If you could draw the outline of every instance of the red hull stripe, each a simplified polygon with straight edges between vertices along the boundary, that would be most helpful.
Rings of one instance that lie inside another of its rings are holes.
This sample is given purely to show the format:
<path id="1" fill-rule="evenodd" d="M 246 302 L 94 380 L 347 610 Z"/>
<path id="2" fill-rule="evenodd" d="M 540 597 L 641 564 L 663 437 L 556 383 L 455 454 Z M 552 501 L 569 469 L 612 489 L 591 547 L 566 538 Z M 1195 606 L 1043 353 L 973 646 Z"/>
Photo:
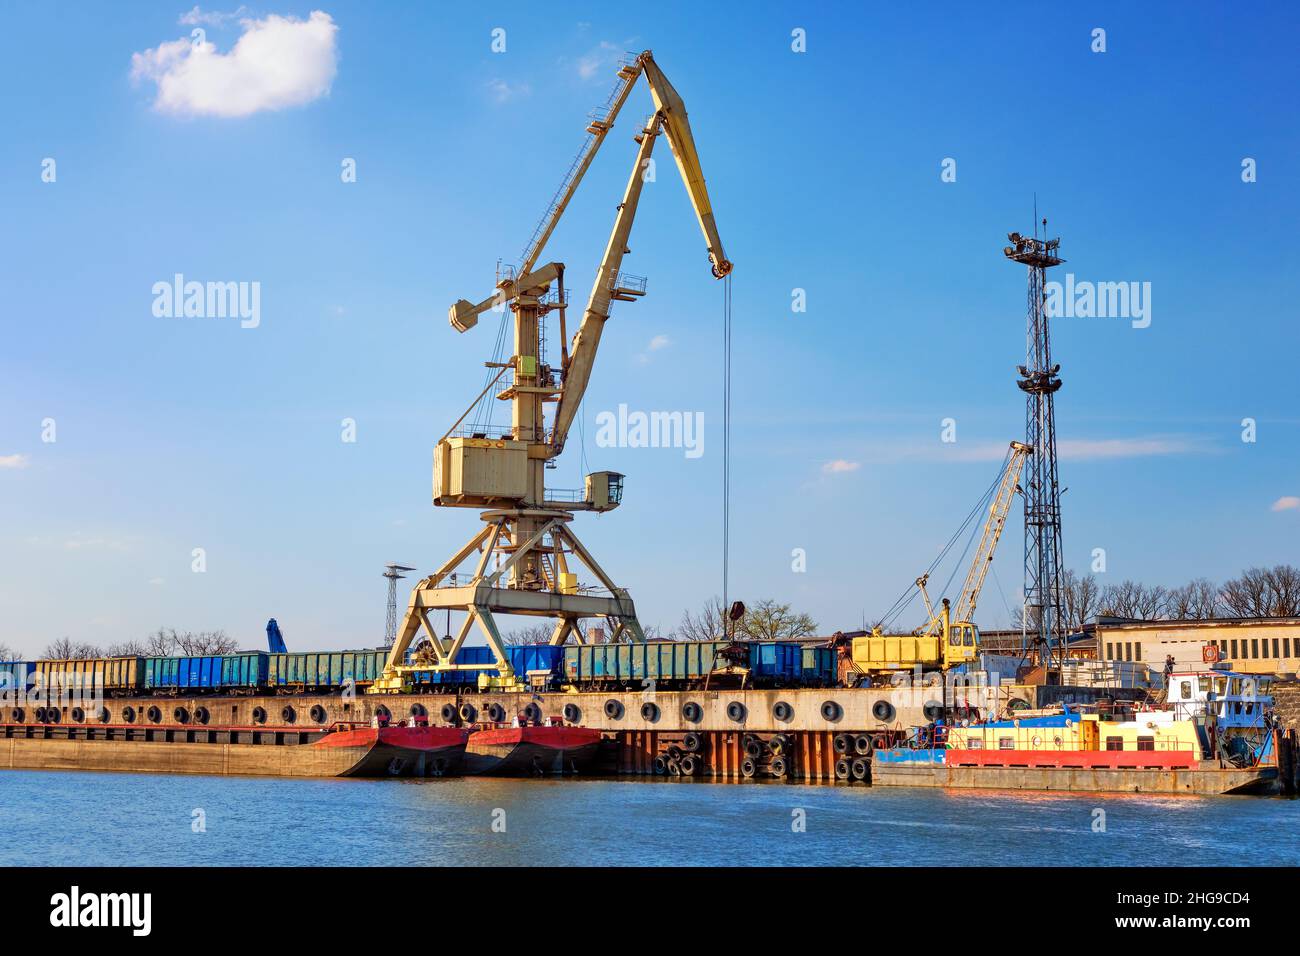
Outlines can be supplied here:
<path id="1" fill-rule="evenodd" d="M 576 748 L 596 743 L 602 738 L 600 730 L 574 727 L 527 727 L 525 728 L 500 728 L 475 731 L 470 736 L 470 745 L 497 746 L 507 746 L 529 743 L 560 749 Z"/>
<path id="2" fill-rule="evenodd" d="M 463 744 L 468 736 L 468 732 L 460 728 L 450 727 L 389 727 L 385 728 L 360 728 L 328 734 L 312 745 L 322 747 L 360 747 L 378 743 L 410 750 L 435 750 Z"/>
<path id="3" fill-rule="evenodd" d="M 1036 767 L 1106 769 L 1148 768 L 1171 769 L 1195 769 L 1198 763 L 1197 755 L 1192 751 L 1043 751 L 976 749 L 965 750 L 951 749 L 945 752 L 945 763 L 949 766 L 999 767 Z"/>

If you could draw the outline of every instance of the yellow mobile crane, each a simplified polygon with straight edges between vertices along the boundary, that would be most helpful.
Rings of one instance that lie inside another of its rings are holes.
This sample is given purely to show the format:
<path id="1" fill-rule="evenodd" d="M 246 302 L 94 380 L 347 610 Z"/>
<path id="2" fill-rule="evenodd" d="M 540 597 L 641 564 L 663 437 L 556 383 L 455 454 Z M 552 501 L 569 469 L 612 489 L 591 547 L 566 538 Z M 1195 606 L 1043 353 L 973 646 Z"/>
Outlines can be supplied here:
<path id="1" fill-rule="evenodd" d="M 968 571 L 955 607 L 951 607 L 948 598 L 942 599 L 940 611 L 936 613 L 926 588 L 930 572 L 919 576 L 914 583 L 924 601 L 928 621 L 914 633 L 906 635 L 885 635 L 878 626 L 870 634 L 852 639 L 850 679 L 865 682 L 916 667 L 945 670 L 975 658 L 978 652 L 979 632 L 972 620 L 977 602 L 1005 524 L 1026 458 L 1034 449 L 1029 445 L 1013 440 L 988 511 L 980 542 Z"/>
<path id="2" fill-rule="evenodd" d="M 713 275 L 722 279 L 732 271 L 719 236 L 684 103 L 648 51 L 621 63 L 613 92 L 587 128 L 589 135 L 525 248 L 518 269 L 499 268 L 495 292 L 477 304 L 462 299 L 450 308 L 449 323 L 462 334 L 475 326 L 483 312 L 509 309 L 513 316 L 513 354 L 508 360 L 488 363 L 490 382 L 437 444 L 434 457 L 433 499 L 435 506 L 480 508 L 483 527 L 465 546 L 414 587 L 382 677 L 374 683 L 374 692 L 394 692 L 409 686 L 411 671 L 498 670 L 498 679 L 479 673 L 479 684 L 511 688 L 521 682 L 509 662 L 496 621 L 496 614 L 526 615 L 555 621 L 549 644 L 561 645 L 571 633 L 580 644 L 587 639 L 576 622 L 588 618 L 604 619 L 611 639 L 645 640 L 630 595 L 614 583 L 568 526 L 576 511 L 612 511 L 621 501 L 623 476 L 610 471 L 588 474 L 582 491 L 564 492 L 545 488 L 545 469 L 562 451 L 586 390 L 612 301 L 632 301 L 645 294 L 645 280 L 619 272 L 656 140 L 665 134 L 704 235 Z M 557 261 L 537 266 L 545 246 L 640 75 L 646 78 L 656 110 L 634 138 L 639 148 L 582 319 L 571 343 L 567 341 L 565 267 Z M 492 389 L 511 406 L 511 426 L 498 431 L 461 424 Z M 457 663 L 458 653 L 476 623 L 494 652 L 495 663 Z M 562 351 L 558 368 L 547 363 L 543 348 L 546 318 L 557 311 Z M 466 612 L 458 633 L 438 636 L 429 613 L 440 609 Z M 406 653 L 422 627 L 428 638 L 418 665 L 407 664 Z M 580 587 L 570 558 L 590 571 L 600 587 Z M 457 576 L 454 572 L 474 555 L 473 572 Z M 555 406 L 549 426 L 544 412 L 548 403 Z"/>

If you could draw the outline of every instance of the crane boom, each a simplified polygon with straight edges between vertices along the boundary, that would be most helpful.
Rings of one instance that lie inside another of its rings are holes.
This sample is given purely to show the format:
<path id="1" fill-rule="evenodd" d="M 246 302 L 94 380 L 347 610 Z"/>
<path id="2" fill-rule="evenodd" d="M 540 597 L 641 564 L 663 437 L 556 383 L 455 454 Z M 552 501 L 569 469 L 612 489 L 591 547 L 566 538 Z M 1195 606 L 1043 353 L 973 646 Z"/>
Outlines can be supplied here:
<path id="1" fill-rule="evenodd" d="M 989 515 L 984 527 L 980 543 L 967 575 L 953 612 L 954 619 L 961 622 L 967 622 L 972 620 L 978 599 L 1006 521 L 1026 458 L 1033 452 L 1032 446 L 1014 440 L 1010 445 L 1010 456 L 998 490 L 990 506 Z"/>

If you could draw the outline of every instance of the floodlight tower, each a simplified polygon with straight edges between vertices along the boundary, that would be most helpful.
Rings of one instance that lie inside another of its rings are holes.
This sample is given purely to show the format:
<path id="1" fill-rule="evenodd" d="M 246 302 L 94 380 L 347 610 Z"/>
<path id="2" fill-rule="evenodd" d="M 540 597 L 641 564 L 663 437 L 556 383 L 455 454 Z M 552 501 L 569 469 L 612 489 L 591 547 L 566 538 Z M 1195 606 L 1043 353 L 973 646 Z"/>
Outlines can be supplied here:
<path id="1" fill-rule="evenodd" d="M 388 646 L 392 645 L 395 639 L 398 619 L 397 614 L 397 581 L 405 578 L 404 572 L 416 569 L 394 563 L 389 563 L 382 577 L 388 579 L 387 614 L 384 645 Z"/>
<path id="2" fill-rule="evenodd" d="M 1047 218 L 1042 219 L 1043 237 L 1029 238 L 1012 231 L 1007 238 L 1014 244 L 1003 249 L 1005 257 L 1028 266 L 1027 362 L 1019 368 L 1018 387 L 1026 393 L 1026 443 L 1036 451 L 1026 465 L 1023 483 L 1024 513 L 1024 585 L 1023 652 L 1033 648 L 1050 674 L 1054 656 L 1063 656 L 1065 635 L 1062 615 L 1061 520 L 1054 417 L 1054 394 L 1061 388 L 1060 365 L 1052 363 L 1045 295 L 1045 271 L 1064 262 L 1058 255 L 1060 238 L 1047 239 Z"/>

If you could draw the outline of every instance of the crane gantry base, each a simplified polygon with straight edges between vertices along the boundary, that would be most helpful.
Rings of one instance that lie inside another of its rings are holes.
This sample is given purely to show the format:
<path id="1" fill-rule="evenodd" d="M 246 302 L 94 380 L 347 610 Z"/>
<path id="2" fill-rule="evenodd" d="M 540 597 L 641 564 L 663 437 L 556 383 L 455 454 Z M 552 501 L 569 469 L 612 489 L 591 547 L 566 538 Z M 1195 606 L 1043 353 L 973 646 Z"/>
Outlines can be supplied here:
<path id="1" fill-rule="evenodd" d="M 520 615 L 553 619 L 555 623 L 548 644 L 563 645 L 571 633 L 580 645 L 588 641 L 578 621 L 595 618 L 607 622 L 608 642 L 646 640 L 628 591 L 616 586 L 568 526 L 573 516 L 570 512 L 541 509 L 515 509 L 483 512 L 484 527 L 433 574 L 416 584 L 383 674 L 372 686 L 370 693 L 395 693 L 410 688 L 410 673 L 456 670 L 496 670 L 500 676 L 490 681 L 496 687 L 507 687 L 523 683 L 510 665 L 496 615 Z M 458 654 L 475 623 L 496 655 L 495 664 L 457 664 Z M 580 593 L 566 569 L 571 555 L 599 580 L 606 594 Z M 435 611 L 457 611 L 465 614 L 455 637 L 448 633 L 439 637 L 430 614 Z M 466 584 L 443 584 L 469 557 L 477 553 L 476 571 Z M 428 642 L 425 659 L 408 664 L 405 654 L 423 627 Z M 534 563 L 523 560 L 530 557 L 544 570 L 543 580 L 517 579 L 517 568 Z M 520 541 L 519 525 L 534 529 L 528 539 Z M 480 683 L 487 681 L 487 673 L 480 674 Z"/>

